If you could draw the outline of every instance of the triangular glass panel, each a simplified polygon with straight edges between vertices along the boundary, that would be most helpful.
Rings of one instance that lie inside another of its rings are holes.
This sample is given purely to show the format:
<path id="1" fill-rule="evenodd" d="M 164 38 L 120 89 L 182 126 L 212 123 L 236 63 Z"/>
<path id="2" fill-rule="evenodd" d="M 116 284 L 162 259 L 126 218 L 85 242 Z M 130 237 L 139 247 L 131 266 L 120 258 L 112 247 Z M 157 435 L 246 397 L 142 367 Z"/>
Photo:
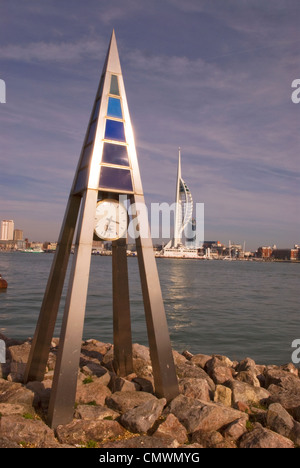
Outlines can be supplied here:
<path id="1" fill-rule="evenodd" d="M 112 75 L 111 77 L 110 94 L 116 95 L 119 96 L 120 94 L 119 90 L 118 77 L 116 75 Z"/>
<path id="2" fill-rule="evenodd" d="M 123 117 L 122 112 L 121 103 L 120 99 L 117 98 L 109 97 L 108 105 L 107 116 L 122 119 Z"/>

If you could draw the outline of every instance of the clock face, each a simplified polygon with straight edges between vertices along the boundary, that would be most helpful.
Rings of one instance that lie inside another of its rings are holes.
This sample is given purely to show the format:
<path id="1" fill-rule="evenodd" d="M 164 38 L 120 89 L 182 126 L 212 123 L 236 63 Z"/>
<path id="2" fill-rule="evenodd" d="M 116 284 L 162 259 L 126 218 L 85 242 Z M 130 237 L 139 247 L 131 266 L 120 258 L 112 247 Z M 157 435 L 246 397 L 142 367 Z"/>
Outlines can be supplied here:
<path id="1" fill-rule="evenodd" d="M 120 238 L 124 236 L 127 230 L 128 219 L 126 207 L 120 203 L 116 200 L 111 199 L 107 199 L 99 202 L 97 204 L 95 219 L 95 232 L 98 237 L 104 240 L 115 240 Z"/>

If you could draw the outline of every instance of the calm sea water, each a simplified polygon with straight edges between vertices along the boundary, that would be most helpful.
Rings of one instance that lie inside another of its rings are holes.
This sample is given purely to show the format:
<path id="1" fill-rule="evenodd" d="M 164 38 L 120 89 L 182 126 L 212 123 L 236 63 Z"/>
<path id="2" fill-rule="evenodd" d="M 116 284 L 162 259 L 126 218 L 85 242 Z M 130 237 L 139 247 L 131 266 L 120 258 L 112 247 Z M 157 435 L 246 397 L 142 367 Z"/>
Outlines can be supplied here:
<path id="1" fill-rule="evenodd" d="M 224 354 L 237 361 L 249 356 L 259 363 L 274 364 L 282 364 L 291 361 L 292 341 L 300 338 L 299 310 L 299 288 L 300 264 L 182 260 L 170 259 L 158 259 L 157 264 L 160 277 L 172 344 L 175 349 L 181 352 L 186 348 L 193 353 Z M 33 336 L 38 315 L 53 258 L 52 254 L 0 253 L 0 272 L 9 284 L 7 291 L 0 293 L 0 332 L 10 337 L 21 339 Z M 111 257 L 92 256 L 92 261 L 84 333 L 84 339 L 93 338 L 112 343 Z M 130 289 L 133 336 L 134 341 L 147 345 L 147 336 L 138 270 L 137 258 L 129 258 Z M 66 287 L 65 287 L 55 332 L 55 336 L 59 336 Z"/>

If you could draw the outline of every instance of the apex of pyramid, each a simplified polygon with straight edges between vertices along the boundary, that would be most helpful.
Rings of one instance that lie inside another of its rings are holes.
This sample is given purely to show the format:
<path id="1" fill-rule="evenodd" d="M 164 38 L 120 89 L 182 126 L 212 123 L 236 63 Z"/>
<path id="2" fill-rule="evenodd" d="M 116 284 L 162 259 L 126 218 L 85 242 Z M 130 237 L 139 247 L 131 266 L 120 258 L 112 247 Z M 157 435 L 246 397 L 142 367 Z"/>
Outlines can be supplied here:
<path id="1" fill-rule="evenodd" d="M 106 71 L 117 74 L 121 74 L 122 72 L 120 63 L 118 50 L 115 32 L 115 30 L 113 29 L 109 46 L 105 62 L 104 69 L 105 73 Z"/>

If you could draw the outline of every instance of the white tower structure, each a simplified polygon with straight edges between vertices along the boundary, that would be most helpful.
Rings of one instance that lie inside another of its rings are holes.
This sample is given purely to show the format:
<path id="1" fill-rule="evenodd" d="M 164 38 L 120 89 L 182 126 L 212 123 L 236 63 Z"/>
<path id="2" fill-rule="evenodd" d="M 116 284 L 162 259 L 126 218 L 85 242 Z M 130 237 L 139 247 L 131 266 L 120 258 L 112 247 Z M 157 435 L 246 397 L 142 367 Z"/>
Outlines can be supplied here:
<path id="1" fill-rule="evenodd" d="M 12 220 L 3 220 L 1 223 L 1 240 L 13 240 L 14 238 L 14 221 Z"/>
<path id="2" fill-rule="evenodd" d="M 192 220 L 193 206 L 193 201 L 191 193 L 187 185 L 182 178 L 181 173 L 181 150 L 179 147 L 178 166 L 177 176 L 176 193 L 176 197 L 175 199 L 176 203 L 175 214 L 174 233 L 173 246 L 171 247 L 178 248 L 182 243 L 183 231 Z"/>

